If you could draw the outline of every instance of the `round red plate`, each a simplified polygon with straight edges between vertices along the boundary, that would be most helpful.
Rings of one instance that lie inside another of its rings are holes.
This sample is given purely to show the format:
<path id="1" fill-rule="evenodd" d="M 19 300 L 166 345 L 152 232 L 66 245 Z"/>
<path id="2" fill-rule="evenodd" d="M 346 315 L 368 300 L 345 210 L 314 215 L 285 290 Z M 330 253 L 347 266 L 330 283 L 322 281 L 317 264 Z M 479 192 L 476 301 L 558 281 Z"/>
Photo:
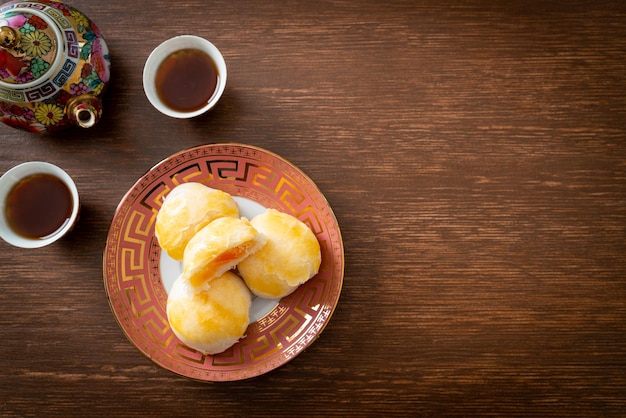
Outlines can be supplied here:
<path id="1" fill-rule="evenodd" d="M 202 146 L 180 152 L 159 163 L 138 180 L 120 202 L 110 226 L 103 258 L 104 282 L 112 311 L 128 339 L 144 354 L 158 365 L 177 374 L 201 381 L 230 381 L 255 377 L 281 366 L 299 354 L 317 338 L 327 324 L 338 302 L 343 282 L 344 264 L 344 251 L 338 223 L 327 201 L 314 183 L 299 169 L 277 155 L 259 148 L 238 144 L 215 144 Z M 319 273 L 288 296 L 278 301 L 258 301 L 257 306 L 269 306 L 268 310 L 248 326 L 245 337 L 225 352 L 215 355 L 203 355 L 180 342 L 170 329 L 165 311 L 168 290 L 174 278 L 163 266 L 173 264 L 161 250 L 154 234 L 155 218 L 164 197 L 177 185 L 186 182 L 197 182 L 232 194 L 240 205 L 242 216 L 251 217 L 255 208 L 272 208 L 294 215 L 308 225 L 318 238 L 322 253 L 322 262 Z"/>

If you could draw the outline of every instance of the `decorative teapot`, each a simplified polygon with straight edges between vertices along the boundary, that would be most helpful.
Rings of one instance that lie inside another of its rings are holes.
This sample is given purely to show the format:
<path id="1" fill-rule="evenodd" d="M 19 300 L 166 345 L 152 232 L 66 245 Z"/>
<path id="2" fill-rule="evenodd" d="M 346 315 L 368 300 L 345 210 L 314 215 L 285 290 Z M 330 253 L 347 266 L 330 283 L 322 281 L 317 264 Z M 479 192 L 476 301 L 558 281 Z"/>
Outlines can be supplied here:
<path id="1" fill-rule="evenodd" d="M 107 46 L 97 27 L 81 12 L 61 2 L 44 0 L 34 1 L 16 0 L 0 5 L 0 121 L 10 126 L 38 133 L 53 132 L 75 125 L 85 128 L 91 127 L 100 119 L 102 111 L 101 99 L 110 78 L 110 59 Z"/>

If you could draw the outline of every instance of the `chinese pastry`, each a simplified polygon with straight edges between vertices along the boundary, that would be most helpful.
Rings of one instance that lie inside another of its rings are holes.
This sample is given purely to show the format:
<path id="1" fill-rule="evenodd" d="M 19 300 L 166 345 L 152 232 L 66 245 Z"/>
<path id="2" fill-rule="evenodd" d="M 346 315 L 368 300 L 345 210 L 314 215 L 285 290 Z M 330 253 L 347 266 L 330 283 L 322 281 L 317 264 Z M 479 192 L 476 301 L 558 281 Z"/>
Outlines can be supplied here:
<path id="1" fill-rule="evenodd" d="M 238 271 L 252 292 L 259 297 L 271 299 L 281 298 L 290 294 L 300 285 L 308 280 L 318 273 L 321 262 L 321 252 L 319 243 L 315 235 L 303 222 L 291 215 L 270 208 L 268 211 L 253 218 L 251 222 L 255 229 L 266 238 L 266 242 L 261 249 L 247 257 L 238 264 Z"/>
<path id="2" fill-rule="evenodd" d="M 236 266 L 240 261 L 257 251 L 264 243 L 265 237 L 259 234 L 249 221 L 245 218 L 235 218 L 226 217 L 216 219 L 197 232 L 188 243 L 183 255 L 183 274 L 193 286 L 198 286 L 202 283 L 210 281 Z"/>
<path id="3" fill-rule="evenodd" d="M 249 311 L 251 303 L 251 293 L 240 277 L 231 272 L 227 272 L 222 275 L 213 279 L 210 283 L 205 282 L 198 287 L 193 285 L 182 275 L 176 279 L 168 296 L 166 311 L 169 323 L 175 335 L 184 343 L 190 347 L 206 355 L 221 353 L 236 343 L 239 339 L 243 337 L 249 323 Z"/>
<path id="4" fill-rule="evenodd" d="M 161 248 L 173 259 L 182 261 L 185 247 L 191 238 L 202 228 L 214 220 L 221 217 L 239 217 L 239 209 L 234 199 L 228 193 L 208 187 L 200 183 L 191 182 L 176 186 L 166 197 L 156 217 L 155 234 Z"/>

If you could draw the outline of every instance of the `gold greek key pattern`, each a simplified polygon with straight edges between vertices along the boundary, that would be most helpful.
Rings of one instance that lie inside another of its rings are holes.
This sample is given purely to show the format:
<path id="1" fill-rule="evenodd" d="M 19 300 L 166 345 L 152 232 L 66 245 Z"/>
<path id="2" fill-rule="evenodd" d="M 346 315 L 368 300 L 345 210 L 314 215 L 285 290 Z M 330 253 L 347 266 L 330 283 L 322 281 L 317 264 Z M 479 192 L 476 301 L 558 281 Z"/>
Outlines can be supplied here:
<path id="1" fill-rule="evenodd" d="M 10 89 L 0 88 L 0 98 L 9 101 L 16 102 L 20 102 L 24 101 L 25 97 L 23 92 L 18 91 Z"/>
<path id="2" fill-rule="evenodd" d="M 51 7 L 45 9 L 45 13 L 47 14 L 57 22 L 62 29 L 67 29 L 72 27 L 71 23 L 64 17 L 63 13 L 56 9 Z"/>

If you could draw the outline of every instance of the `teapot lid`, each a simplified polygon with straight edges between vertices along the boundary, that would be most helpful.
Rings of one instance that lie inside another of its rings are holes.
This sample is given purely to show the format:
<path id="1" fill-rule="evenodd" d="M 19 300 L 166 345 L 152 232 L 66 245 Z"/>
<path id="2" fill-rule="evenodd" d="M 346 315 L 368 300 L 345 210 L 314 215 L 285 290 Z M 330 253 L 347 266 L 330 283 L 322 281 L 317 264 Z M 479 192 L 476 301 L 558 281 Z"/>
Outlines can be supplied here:
<path id="1" fill-rule="evenodd" d="M 43 78 L 49 78 L 59 65 L 62 58 L 64 46 L 63 37 L 57 21 L 59 17 L 51 14 L 46 6 L 40 4 L 42 11 L 36 9 L 37 3 L 26 3 L 23 7 L 18 3 L 0 10 L 0 84 L 8 88 L 23 88 L 40 84 Z M 73 32 L 69 26 L 67 30 Z M 64 22 L 69 22 L 63 18 Z"/>

